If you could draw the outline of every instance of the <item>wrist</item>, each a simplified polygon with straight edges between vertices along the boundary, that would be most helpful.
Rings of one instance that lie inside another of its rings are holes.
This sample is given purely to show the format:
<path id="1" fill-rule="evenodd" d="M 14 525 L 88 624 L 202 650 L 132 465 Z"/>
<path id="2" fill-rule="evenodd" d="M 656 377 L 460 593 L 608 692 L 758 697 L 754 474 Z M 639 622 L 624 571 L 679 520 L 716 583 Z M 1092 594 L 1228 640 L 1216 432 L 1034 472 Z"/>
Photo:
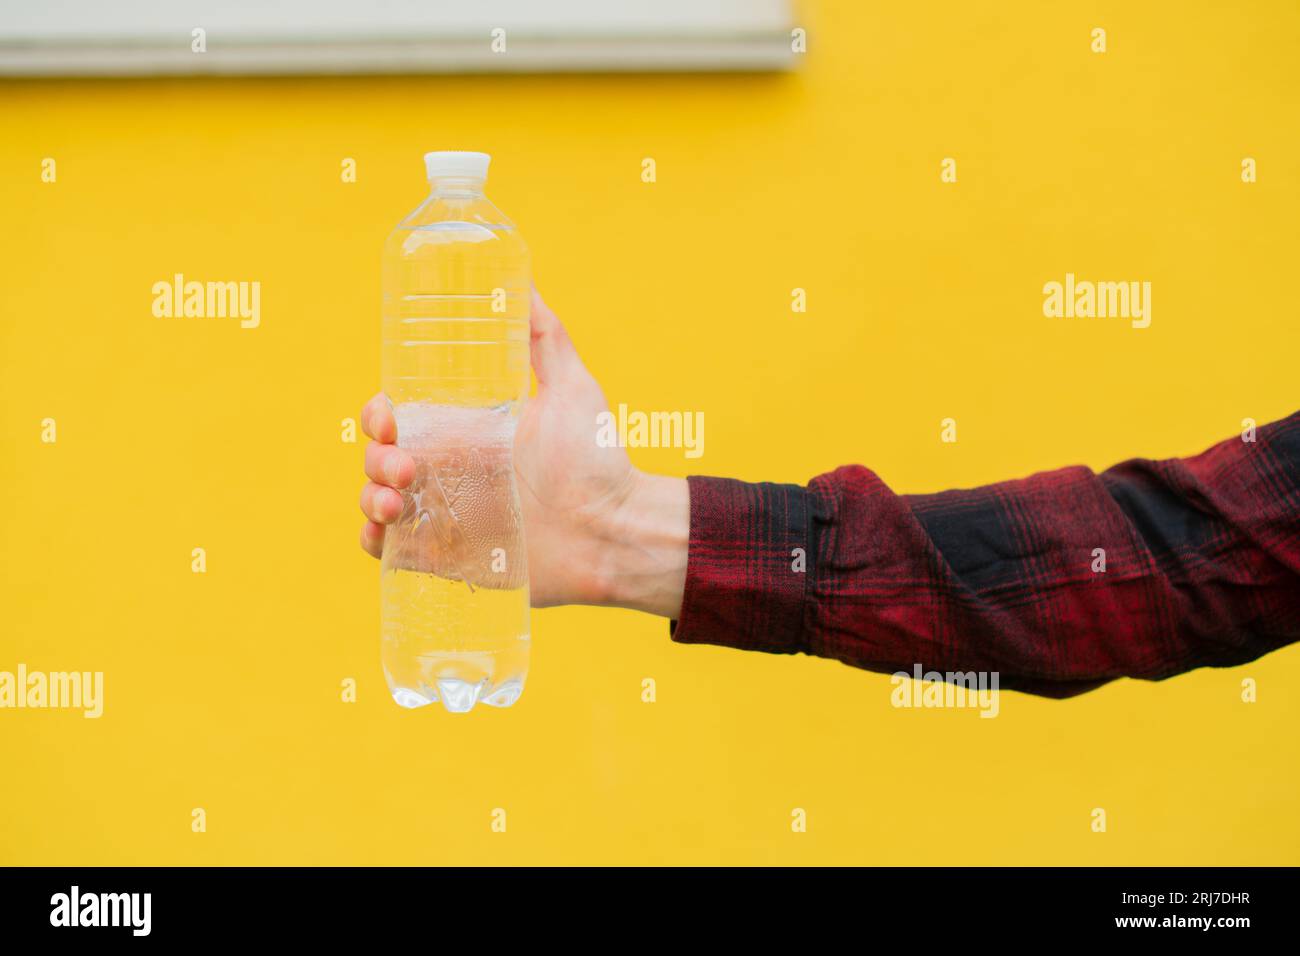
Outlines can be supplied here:
<path id="1" fill-rule="evenodd" d="M 685 581 L 689 548 L 690 518 L 689 488 L 685 479 L 638 472 L 634 473 L 631 490 L 598 531 L 600 549 L 598 599 L 596 603 L 638 610 L 676 619 L 680 611 Z"/>

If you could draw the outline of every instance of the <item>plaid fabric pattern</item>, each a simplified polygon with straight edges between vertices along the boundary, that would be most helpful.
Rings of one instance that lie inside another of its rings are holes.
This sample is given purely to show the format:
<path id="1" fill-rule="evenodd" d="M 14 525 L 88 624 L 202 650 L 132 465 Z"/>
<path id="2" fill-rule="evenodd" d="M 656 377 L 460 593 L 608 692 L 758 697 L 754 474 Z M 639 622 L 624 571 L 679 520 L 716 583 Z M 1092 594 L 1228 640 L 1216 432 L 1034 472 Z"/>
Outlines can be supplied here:
<path id="1" fill-rule="evenodd" d="M 806 487 L 690 477 L 691 523 L 688 567 L 681 618 L 671 625 L 674 640 L 780 653 L 808 653 L 875 671 L 998 671 L 1001 686 L 1054 697 L 1077 695 L 1121 676 L 1157 680 L 1201 666 L 1237 666 L 1300 638 L 1300 413 L 1258 429 L 1254 443 L 1233 437 L 1190 459 L 1130 460 L 1098 474 L 1077 466 L 978 488 L 925 495 L 895 495 L 871 470 L 850 465 L 817 477 Z"/>

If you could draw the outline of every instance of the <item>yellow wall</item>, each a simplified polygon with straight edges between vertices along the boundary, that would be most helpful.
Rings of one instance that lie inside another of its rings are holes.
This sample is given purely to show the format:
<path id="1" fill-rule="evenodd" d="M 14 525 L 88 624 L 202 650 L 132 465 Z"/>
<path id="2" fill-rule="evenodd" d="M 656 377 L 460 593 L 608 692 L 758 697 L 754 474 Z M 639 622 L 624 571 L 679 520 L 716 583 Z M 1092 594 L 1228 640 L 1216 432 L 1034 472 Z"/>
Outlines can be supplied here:
<path id="1" fill-rule="evenodd" d="M 379 672 L 376 565 L 356 547 L 362 445 L 342 443 L 339 429 L 378 385 L 379 249 L 387 230 L 422 197 L 422 151 L 474 147 L 495 155 L 490 194 L 530 239 L 537 279 L 615 404 L 706 413 L 706 456 L 695 464 L 670 449 L 632 452 L 644 468 L 800 482 L 842 463 L 865 462 L 901 492 L 967 486 L 1069 464 L 1186 454 L 1297 407 L 1295 262 L 1300 173 L 1296 4 L 1125 3 L 897 4 L 842 1 L 806 10 L 810 50 L 800 75 L 64 81 L 0 83 L 0 421 L 3 425 L 0 668 L 104 670 L 107 709 L 97 722 L 65 711 L 0 710 L 0 863 L 1299 863 L 1300 649 L 1155 685 L 1124 681 L 1066 703 L 1004 694 L 1000 716 L 892 709 L 889 680 L 829 662 L 671 645 L 664 622 L 628 612 L 577 608 L 536 612 L 531 683 L 517 708 L 462 717 L 394 707 Z M 150 287 L 173 275 L 262 282 L 262 326 L 152 317 Z M 1152 282 L 1153 324 L 1043 318 L 1041 287 L 1065 275 Z M 939 442 L 940 419 L 958 419 L 958 444 Z M 791 288 L 807 289 L 808 314 L 790 313 Z M 958 160 L 958 183 L 939 182 L 944 156 Z M 1090 832 L 1091 808 L 1107 809 L 1108 833 Z M 1108 30 L 1108 52 L 1089 52 L 1094 26 Z M 345 677 L 358 680 L 359 703 L 339 702 Z M 657 679 L 658 703 L 640 702 L 642 678 Z M 793 807 L 808 810 L 808 833 L 791 833 Z M 1258 681 L 1258 703 L 1240 702 L 1242 678 Z M 344 157 L 357 159 L 359 182 L 339 181 Z M 508 809 L 507 833 L 489 831 L 494 807 Z M 191 573 L 193 547 L 207 549 L 208 573 Z M 642 158 L 657 160 L 658 183 L 640 181 Z M 1258 160 L 1258 183 L 1240 181 L 1245 156 Z M 57 160 L 57 183 L 40 182 L 42 158 Z M 207 810 L 207 833 L 190 832 L 194 807 Z M 57 443 L 40 442 L 45 417 L 57 420 Z"/>

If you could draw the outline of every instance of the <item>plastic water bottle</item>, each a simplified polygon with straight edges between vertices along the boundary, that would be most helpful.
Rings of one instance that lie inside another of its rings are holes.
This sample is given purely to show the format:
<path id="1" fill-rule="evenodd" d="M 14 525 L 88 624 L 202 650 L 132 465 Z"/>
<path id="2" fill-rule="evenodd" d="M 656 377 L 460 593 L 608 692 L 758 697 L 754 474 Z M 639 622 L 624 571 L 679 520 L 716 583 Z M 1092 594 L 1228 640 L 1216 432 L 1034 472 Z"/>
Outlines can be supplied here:
<path id="1" fill-rule="evenodd" d="M 389 687 L 398 705 L 415 708 L 438 700 L 451 712 L 467 712 L 479 703 L 502 707 L 515 703 L 524 687 L 530 647 L 528 577 L 521 515 L 512 462 L 515 425 L 529 386 L 530 271 L 528 251 L 513 224 L 483 194 L 490 157 L 482 152 L 431 152 L 424 157 L 431 190 L 425 201 L 399 224 L 384 244 L 382 386 L 395 409 L 398 445 L 410 451 L 417 467 L 414 481 L 403 491 L 404 509 L 398 521 L 387 528 L 382 559 L 382 662 Z"/>

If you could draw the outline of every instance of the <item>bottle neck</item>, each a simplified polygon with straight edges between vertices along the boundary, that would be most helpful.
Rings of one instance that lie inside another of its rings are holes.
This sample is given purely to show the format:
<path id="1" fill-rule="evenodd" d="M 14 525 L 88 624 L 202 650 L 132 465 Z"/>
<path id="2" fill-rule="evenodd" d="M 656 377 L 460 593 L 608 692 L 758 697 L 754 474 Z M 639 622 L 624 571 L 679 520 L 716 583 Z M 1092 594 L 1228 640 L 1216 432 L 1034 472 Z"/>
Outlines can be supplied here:
<path id="1" fill-rule="evenodd" d="M 484 196 L 484 190 L 485 178 L 446 176 L 438 176 L 429 180 L 430 184 L 431 195 L 449 197 L 472 198 L 480 198 Z"/>

